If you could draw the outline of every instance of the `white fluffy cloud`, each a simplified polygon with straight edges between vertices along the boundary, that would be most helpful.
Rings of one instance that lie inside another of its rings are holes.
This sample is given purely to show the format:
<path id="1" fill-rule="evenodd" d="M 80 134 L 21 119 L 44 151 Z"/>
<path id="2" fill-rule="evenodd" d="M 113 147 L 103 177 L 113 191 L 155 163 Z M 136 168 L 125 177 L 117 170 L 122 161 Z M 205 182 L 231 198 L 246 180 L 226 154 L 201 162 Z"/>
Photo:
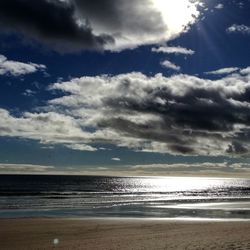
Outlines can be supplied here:
<path id="1" fill-rule="evenodd" d="M 175 54 L 192 55 L 195 53 L 193 50 L 181 47 L 174 47 L 163 46 L 156 48 L 152 48 L 152 52 L 158 53 Z"/>
<path id="2" fill-rule="evenodd" d="M 218 4 L 214 7 L 217 9 L 223 9 L 224 7 L 225 6 L 221 3 Z"/>
<path id="3" fill-rule="evenodd" d="M 176 65 L 176 64 L 173 63 L 168 60 L 165 60 L 161 62 L 161 66 L 165 68 L 168 68 L 173 70 L 178 71 L 182 68 L 181 67 Z"/>
<path id="4" fill-rule="evenodd" d="M 245 68 L 241 70 L 240 71 L 241 74 L 246 75 L 250 74 L 250 67 L 246 67 L 248 68 Z"/>
<path id="5" fill-rule="evenodd" d="M 98 149 L 88 145 L 84 144 L 69 144 L 67 145 L 66 143 L 66 147 L 72 149 L 72 150 L 81 151 L 88 151 L 93 152 L 98 150 Z"/>
<path id="6" fill-rule="evenodd" d="M 29 74 L 34 73 L 38 71 L 42 71 L 46 70 L 46 66 L 41 64 L 29 63 L 25 63 L 16 61 L 8 60 L 5 56 L 1 55 L 0 56 L 0 75 L 11 75 L 17 77 L 17 76 Z"/>
<path id="7" fill-rule="evenodd" d="M 250 34 L 250 27 L 242 24 L 241 25 L 233 24 L 233 25 L 227 28 L 227 32 L 230 33 L 239 33 L 246 34 Z"/>
<path id="8" fill-rule="evenodd" d="M 117 157 L 110 159 L 113 161 L 121 161 L 121 159 Z"/>
<path id="9" fill-rule="evenodd" d="M 94 148 L 83 143 L 84 141 L 88 140 L 90 134 L 82 130 L 77 120 L 70 116 L 53 112 L 41 113 L 24 113 L 22 117 L 14 117 L 9 114 L 9 112 L 3 109 L 0 109 L 1 122 L 0 125 L 0 136 L 11 136 L 23 138 L 34 139 L 39 141 L 45 144 L 53 144 L 60 143 L 71 149 L 89 151 L 94 151 Z"/>
<path id="10" fill-rule="evenodd" d="M 231 67 L 227 68 L 224 68 L 212 71 L 206 72 L 205 73 L 205 74 L 216 75 L 221 75 L 233 73 L 239 70 L 239 68 L 237 67 Z"/>

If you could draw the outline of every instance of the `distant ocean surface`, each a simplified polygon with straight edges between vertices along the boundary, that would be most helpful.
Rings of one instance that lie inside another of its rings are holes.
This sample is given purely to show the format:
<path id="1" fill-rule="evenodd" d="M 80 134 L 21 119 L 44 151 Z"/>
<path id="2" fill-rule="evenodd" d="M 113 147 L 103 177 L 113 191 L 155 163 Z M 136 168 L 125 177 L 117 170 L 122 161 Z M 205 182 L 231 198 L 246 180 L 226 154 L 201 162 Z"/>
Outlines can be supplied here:
<path id="1" fill-rule="evenodd" d="M 186 219 L 250 219 L 250 179 L 200 178 L 176 177 L 112 177 L 90 176 L 58 176 L 36 175 L 0 175 L 0 218 L 33 217 L 119 217 L 146 218 L 163 218 Z"/>

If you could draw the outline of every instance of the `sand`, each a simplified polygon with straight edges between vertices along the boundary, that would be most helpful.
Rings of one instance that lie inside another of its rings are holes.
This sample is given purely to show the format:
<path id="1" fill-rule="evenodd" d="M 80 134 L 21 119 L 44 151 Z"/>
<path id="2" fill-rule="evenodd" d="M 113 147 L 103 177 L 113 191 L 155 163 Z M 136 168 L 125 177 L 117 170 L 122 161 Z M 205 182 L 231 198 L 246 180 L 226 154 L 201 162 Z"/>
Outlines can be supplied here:
<path id="1" fill-rule="evenodd" d="M 105 219 L 4 219 L 0 219 L 0 250 L 17 249 L 37 250 L 46 249 L 91 249 L 95 250 L 118 249 L 134 250 L 141 249 L 155 250 L 160 249 L 172 249 L 176 250 L 181 249 L 223 249 L 227 250 L 234 249 L 250 249 L 250 222 L 179 222 L 156 220 L 141 220 L 125 219 L 121 220 L 115 219 L 109 220 Z"/>

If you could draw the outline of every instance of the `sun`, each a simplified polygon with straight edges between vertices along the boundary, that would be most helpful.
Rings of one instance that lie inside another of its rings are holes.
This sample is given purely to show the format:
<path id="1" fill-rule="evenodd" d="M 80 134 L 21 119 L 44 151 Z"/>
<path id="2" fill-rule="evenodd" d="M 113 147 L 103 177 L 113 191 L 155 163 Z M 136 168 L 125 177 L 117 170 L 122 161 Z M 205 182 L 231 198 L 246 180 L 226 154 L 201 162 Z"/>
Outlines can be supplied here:
<path id="1" fill-rule="evenodd" d="M 180 0 L 152 0 L 153 4 L 157 10 L 161 13 L 163 21 L 168 27 L 168 31 L 172 32 L 174 34 L 172 35 L 177 34 L 183 31 L 187 25 L 193 23 L 199 15 L 199 11 L 198 11 L 197 7 L 200 1 Z"/>

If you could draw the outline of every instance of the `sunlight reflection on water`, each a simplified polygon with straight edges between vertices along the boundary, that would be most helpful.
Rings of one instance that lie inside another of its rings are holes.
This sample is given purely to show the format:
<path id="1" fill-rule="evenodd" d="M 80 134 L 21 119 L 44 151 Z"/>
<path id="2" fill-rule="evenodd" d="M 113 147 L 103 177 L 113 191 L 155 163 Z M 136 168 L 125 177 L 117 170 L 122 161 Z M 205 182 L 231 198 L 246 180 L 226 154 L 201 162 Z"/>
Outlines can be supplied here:
<path id="1" fill-rule="evenodd" d="M 237 186 L 242 184 L 242 180 L 238 179 L 238 181 L 235 179 L 226 179 L 212 178 L 182 177 L 173 177 L 157 178 L 133 178 L 123 179 L 118 189 L 119 191 L 122 185 L 124 191 L 130 190 L 131 192 L 131 187 L 134 192 L 173 192 L 184 191 L 203 190 L 207 190 L 217 188 L 219 189 L 224 188 L 231 186 Z"/>
<path id="2" fill-rule="evenodd" d="M 62 216 L 70 217 L 74 216 L 85 217 L 119 217 L 158 218 L 233 218 L 246 219 L 250 217 L 250 180 L 246 179 L 237 179 L 182 177 L 107 177 L 81 176 L 19 176 L 17 177 L 5 177 L 5 179 L 0 179 L 0 217 L 47 216 Z"/>

